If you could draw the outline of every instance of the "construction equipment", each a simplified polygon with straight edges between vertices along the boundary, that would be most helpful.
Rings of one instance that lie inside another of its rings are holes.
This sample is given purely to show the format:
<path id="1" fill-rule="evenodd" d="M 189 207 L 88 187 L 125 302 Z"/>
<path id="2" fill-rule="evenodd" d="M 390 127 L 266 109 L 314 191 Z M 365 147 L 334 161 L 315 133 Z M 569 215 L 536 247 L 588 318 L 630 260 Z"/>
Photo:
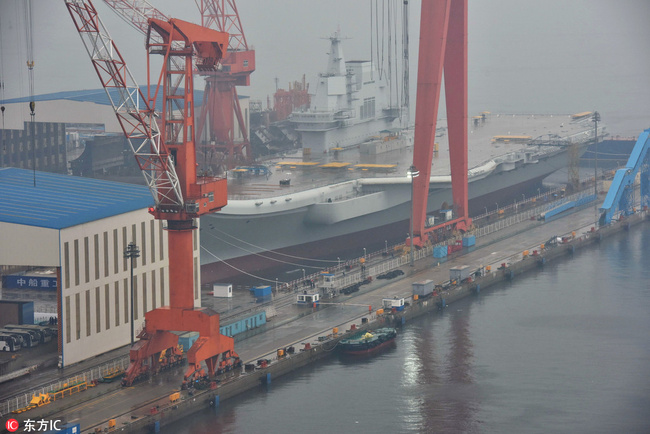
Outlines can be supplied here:
<path id="1" fill-rule="evenodd" d="M 610 224 L 617 212 L 624 216 L 628 216 L 634 212 L 635 201 L 633 200 L 635 180 L 638 174 L 640 185 L 640 202 L 641 208 L 647 208 L 650 204 L 650 129 L 646 129 L 643 133 L 640 134 L 636 142 L 625 167 L 617 170 L 615 174 L 603 204 L 600 208 L 599 226 Z"/>
<path id="2" fill-rule="evenodd" d="M 247 128 L 247 122 L 243 117 L 236 86 L 250 86 L 250 76 L 255 69 L 255 50 L 249 49 L 236 5 L 234 0 L 196 0 L 201 18 L 201 26 L 230 34 L 228 48 L 220 62 L 221 68 L 212 70 L 198 68 L 198 74 L 205 78 L 206 86 L 200 112 L 196 120 L 196 136 L 199 150 L 203 155 L 205 164 L 210 167 L 224 165 L 230 170 L 240 164 L 252 161 L 252 153 Z M 116 11 L 123 19 L 144 34 L 148 33 L 148 19 L 152 18 L 167 21 L 169 17 L 144 0 L 103 0 L 106 4 Z"/>
<path id="3" fill-rule="evenodd" d="M 207 366 L 207 373 L 213 377 L 217 368 L 219 355 L 228 352 L 234 354 L 234 340 L 219 333 L 219 315 L 211 309 L 195 308 L 194 289 L 193 232 L 196 228 L 195 220 L 202 215 L 220 210 L 227 202 L 227 179 L 197 174 L 192 67 L 208 72 L 217 70 L 228 43 L 228 34 L 176 19 L 149 18 L 148 22 L 146 46 L 149 55 L 164 55 L 164 62 L 156 85 L 149 84 L 148 99 L 141 92 L 90 0 L 65 0 L 66 5 L 99 77 L 111 100 L 116 114 L 154 198 L 155 206 L 149 210 L 155 219 L 167 220 L 170 299 L 169 305 L 145 313 L 145 326 L 130 352 L 130 364 L 122 381 L 123 385 L 130 386 L 139 378 L 157 372 L 168 364 L 178 361 L 178 336 L 170 331 L 197 331 L 201 335 L 187 353 L 189 365 L 184 377 L 204 376 L 203 361 Z M 160 120 L 154 110 L 156 97 L 162 95 L 163 112 Z M 110 88 L 118 88 L 118 100 L 109 92 Z"/>
<path id="4" fill-rule="evenodd" d="M 412 223 L 413 244 L 420 246 L 424 245 L 428 233 L 444 228 L 453 228 L 464 231 L 472 224 L 468 214 L 468 150 L 467 137 L 468 133 L 467 96 L 467 0 L 433 0 L 421 2 L 420 48 L 419 53 L 413 163 L 412 172 L 420 175 L 412 175 L 413 210 Z M 426 227 L 427 217 L 427 205 L 437 117 L 444 66 L 446 108 L 448 127 L 450 160 L 454 218 L 439 225 Z"/>

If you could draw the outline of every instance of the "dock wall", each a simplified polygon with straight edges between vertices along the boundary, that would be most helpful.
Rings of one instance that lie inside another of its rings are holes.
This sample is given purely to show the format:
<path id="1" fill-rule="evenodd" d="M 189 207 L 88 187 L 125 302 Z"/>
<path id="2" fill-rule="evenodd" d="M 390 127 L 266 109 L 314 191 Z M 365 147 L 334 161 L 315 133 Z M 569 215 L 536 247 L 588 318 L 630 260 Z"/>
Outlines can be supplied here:
<path id="1" fill-rule="evenodd" d="M 234 397 L 244 392 L 258 388 L 264 388 L 274 380 L 316 361 L 334 354 L 336 345 L 340 340 L 360 330 L 393 324 L 400 325 L 426 313 L 438 311 L 441 305 L 448 305 L 501 283 L 514 280 L 529 271 L 541 267 L 546 263 L 566 257 L 611 235 L 627 229 L 648 219 L 644 211 L 631 216 L 625 220 L 576 237 L 565 243 L 544 249 L 536 256 L 525 256 L 508 264 L 505 268 L 492 271 L 472 281 L 451 287 L 438 293 L 436 297 L 429 297 L 415 301 L 409 299 L 409 306 L 403 311 L 378 316 L 374 313 L 363 316 L 368 320 L 354 330 L 335 336 L 331 335 L 308 350 L 300 351 L 274 361 L 266 368 L 240 374 L 231 373 L 213 390 L 197 391 L 176 402 L 158 406 L 155 412 L 145 414 L 142 412 L 162 399 L 158 397 L 138 408 L 115 418 L 131 415 L 131 421 L 118 427 L 119 432 L 132 433 L 147 433 L 160 432 L 163 427 L 194 413 L 212 408 L 217 411 L 220 402 Z M 101 391 L 92 388 L 85 392 L 66 399 L 66 406 L 73 406 L 81 402 L 96 398 L 121 386 L 112 383 L 107 389 L 104 385 Z M 48 405 L 29 412 L 29 417 L 57 417 Z M 83 428 L 83 432 L 93 432 L 107 428 L 107 420 L 94 426 Z"/>

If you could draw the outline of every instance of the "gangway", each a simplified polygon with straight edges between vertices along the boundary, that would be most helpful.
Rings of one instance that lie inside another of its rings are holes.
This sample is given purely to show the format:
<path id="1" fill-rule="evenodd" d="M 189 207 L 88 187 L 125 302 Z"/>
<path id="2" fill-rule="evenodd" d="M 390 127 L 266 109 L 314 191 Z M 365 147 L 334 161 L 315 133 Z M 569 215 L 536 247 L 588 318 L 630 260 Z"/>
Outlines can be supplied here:
<path id="1" fill-rule="evenodd" d="M 599 225 L 601 226 L 609 224 L 617 213 L 627 216 L 633 213 L 634 202 L 633 197 L 635 177 L 640 173 L 640 190 L 641 208 L 647 207 L 650 203 L 650 160 L 648 151 L 650 147 L 650 129 L 646 129 L 639 137 L 632 151 L 625 167 L 617 170 L 600 211 Z"/>

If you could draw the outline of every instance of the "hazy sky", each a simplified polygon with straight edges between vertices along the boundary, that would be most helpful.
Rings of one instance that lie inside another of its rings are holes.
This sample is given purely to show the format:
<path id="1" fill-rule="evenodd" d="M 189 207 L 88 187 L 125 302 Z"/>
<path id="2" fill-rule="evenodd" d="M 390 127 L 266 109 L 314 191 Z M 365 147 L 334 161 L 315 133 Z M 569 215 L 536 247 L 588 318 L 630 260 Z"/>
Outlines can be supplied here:
<path id="1" fill-rule="evenodd" d="M 614 134 L 634 135 L 650 126 L 650 51 L 646 48 L 650 40 L 650 0 L 469 0 L 469 96 L 470 114 L 484 110 L 496 112 L 567 113 L 598 109 Z M 370 58 L 369 18 L 370 0 L 238 0 L 237 5 L 248 42 L 256 51 L 257 68 L 251 79 L 251 87 L 239 90 L 241 94 L 264 100 L 274 92 L 276 76 L 282 87 L 306 74 L 308 82 L 327 66 L 328 41 L 321 39 L 340 28 L 341 34 L 350 38 L 343 43 L 346 59 Z M 99 88 L 99 83 L 63 2 L 50 0 L 33 0 L 35 68 L 35 90 L 37 94 L 67 90 Z M 4 95 L 6 99 L 28 95 L 24 21 L 21 0 L 0 0 L 0 73 L 5 86 Z M 136 78 L 142 84 L 146 83 L 144 38 L 120 19 L 100 1 L 96 1 L 96 7 Z M 166 14 L 197 23 L 200 16 L 193 0 L 150 0 L 153 4 Z M 411 84 L 415 88 L 420 1 L 412 0 L 410 17 L 411 31 Z"/>

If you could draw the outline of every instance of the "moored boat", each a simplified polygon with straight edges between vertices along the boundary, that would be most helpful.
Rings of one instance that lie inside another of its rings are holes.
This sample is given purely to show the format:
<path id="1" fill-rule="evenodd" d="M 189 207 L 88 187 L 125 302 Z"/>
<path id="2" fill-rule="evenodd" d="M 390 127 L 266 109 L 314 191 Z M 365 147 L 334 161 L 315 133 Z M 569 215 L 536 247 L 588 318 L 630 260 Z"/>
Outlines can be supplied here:
<path id="1" fill-rule="evenodd" d="M 337 347 L 338 351 L 342 354 L 351 355 L 368 355 L 373 354 L 384 348 L 393 344 L 397 334 L 396 328 L 381 328 L 373 331 L 363 331 L 347 339 L 344 339 L 340 341 Z"/>

